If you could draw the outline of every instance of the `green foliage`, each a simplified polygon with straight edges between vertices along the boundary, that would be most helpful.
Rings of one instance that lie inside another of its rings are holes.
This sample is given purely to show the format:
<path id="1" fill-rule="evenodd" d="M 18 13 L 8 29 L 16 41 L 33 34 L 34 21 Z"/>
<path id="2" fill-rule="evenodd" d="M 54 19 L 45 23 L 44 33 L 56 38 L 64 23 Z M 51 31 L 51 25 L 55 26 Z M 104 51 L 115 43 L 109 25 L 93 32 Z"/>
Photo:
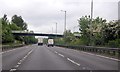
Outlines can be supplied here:
<path id="1" fill-rule="evenodd" d="M 14 15 L 12 18 L 12 22 L 9 22 L 7 18 L 7 15 L 4 15 L 0 20 L 0 24 L 2 27 L 2 32 L 1 30 L 2 36 L 2 43 L 5 43 L 3 44 L 8 43 L 6 44 L 10 43 L 19 42 L 20 43 L 25 42 L 27 44 L 37 43 L 37 38 L 36 40 L 35 36 L 25 36 L 27 37 L 21 36 L 16 36 L 12 35 L 12 32 L 10 31 L 15 30 L 26 30 L 27 29 L 27 25 L 24 21 L 21 16 Z M 32 32 L 34 31 L 29 31 Z"/>
<path id="2" fill-rule="evenodd" d="M 120 47 L 120 39 L 115 39 L 117 40 L 110 40 L 107 45 L 111 47 Z"/>
<path id="3" fill-rule="evenodd" d="M 103 32 L 103 36 L 106 43 L 107 43 L 111 40 L 114 40 L 118 38 L 120 39 L 120 22 L 118 21 L 111 21 L 105 25 L 102 30 Z"/>
<path id="4" fill-rule="evenodd" d="M 54 39 L 55 43 L 55 44 L 62 45 L 66 44 L 65 43 L 63 38 L 56 38 Z"/>
<path id="5" fill-rule="evenodd" d="M 3 39 L 2 38 L 2 19 L 0 17 L 0 39 Z M 0 40 L 1 43 L 2 40 Z"/>
<path id="6" fill-rule="evenodd" d="M 82 34 L 81 39 L 82 39 L 82 43 L 86 44 L 84 45 L 89 45 L 90 35 L 90 28 L 89 30 L 90 26 L 90 16 L 84 16 L 82 17 L 78 20 L 78 21 L 80 28 L 79 29 Z"/>
<path id="7" fill-rule="evenodd" d="M 80 28 L 79 29 L 83 35 L 86 35 L 88 32 L 90 21 L 90 16 L 85 16 L 81 17 L 78 21 Z"/>
<path id="8" fill-rule="evenodd" d="M 37 43 L 37 39 L 33 36 L 25 36 L 24 39 L 25 44 L 33 44 Z"/>
<path id="9" fill-rule="evenodd" d="M 14 23 L 23 30 L 26 30 L 27 29 L 27 25 L 24 21 L 21 16 L 14 15 L 12 18 L 12 22 Z"/>
<path id="10" fill-rule="evenodd" d="M 7 19 L 7 15 L 4 15 L 2 19 L 1 18 L 2 26 L 2 43 L 7 43 L 14 42 L 14 38 L 11 32 L 11 31 L 8 20 Z"/>
<path id="11" fill-rule="evenodd" d="M 93 19 L 92 23 L 91 26 L 92 24 L 91 28 L 91 32 L 92 34 L 91 38 L 92 42 L 91 40 L 92 45 L 103 45 L 104 43 L 104 39 L 103 35 L 104 37 L 103 30 L 105 29 L 103 29 L 106 24 L 107 24 L 105 19 L 100 18 L 100 17 L 95 18 L 97 19 Z"/>
<path id="12" fill-rule="evenodd" d="M 90 16 L 83 16 L 78 20 L 80 33 L 79 32 L 75 32 L 82 35 L 79 37 L 81 38 L 76 38 L 74 35 L 76 33 L 71 33 L 71 32 L 72 31 L 68 30 L 64 32 L 64 36 L 63 40 L 58 39 L 59 42 L 60 40 L 59 44 L 75 45 L 86 45 L 99 46 L 103 46 L 116 47 L 120 47 L 120 20 L 116 21 L 118 20 L 114 21 L 111 21 L 107 23 L 107 20 L 105 19 L 99 18 L 101 17 L 97 17 L 94 19 L 92 19 L 92 23 L 90 23 L 91 19 L 90 20 Z"/>
<path id="13" fill-rule="evenodd" d="M 22 29 L 15 24 L 13 23 L 11 24 L 9 24 L 9 25 L 12 31 L 13 30 L 20 30 Z"/>
<path id="14" fill-rule="evenodd" d="M 64 37 L 62 38 L 55 38 L 55 44 L 66 45 L 72 45 L 73 43 L 71 42 L 74 42 L 75 38 L 73 34 L 73 32 L 72 34 L 70 30 L 66 30 L 64 33 Z"/>
<path id="15" fill-rule="evenodd" d="M 64 33 L 64 38 L 63 38 L 65 42 L 65 44 L 68 44 L 73 41 L 71 40 L 74 40 L 74 36 L 71 32 L 70 30 L 66 30 Z"/>
<path id="16" fill-rule="evenodd" d="M 10 24 L 9 25 L 11 30 L 21 30 L 21 28 L 16 25 L 17 24 L 12 23 Z M 15 40 L 22 41 L 23 41 L 23 37 L 21 36 L 14 36 Z"/>
<path id="17" fill-rule="evenodd" d="M 106 20 L 99 17 L 98 16 L 95 20 L 94 18 L 91 25 L 90 22 L 90 17 L 85 16 L 83 17 L 82 17 L 78 20 L 80 28 L 79 30 L 80 30 L 82 34 L 80 38 L 80 42 L 79 40 L 77 40 L 77 44 L 87 45 L 91 44 L 89 45 L 96 45 L 94 46 L 98 45 L 103 46 L 107 44 L 108 46 L 115 47 L 119 47 L 120 43 L 117 39 L 120 39 L 120 21 L 111 21 L 108 23 L 106 23 Z"/>
<path id="18" fill-rule="evenodd" d="M 46 44 L 48 43 L 48 39 L 47 38 L 43 38 L 43 43 Z"/>

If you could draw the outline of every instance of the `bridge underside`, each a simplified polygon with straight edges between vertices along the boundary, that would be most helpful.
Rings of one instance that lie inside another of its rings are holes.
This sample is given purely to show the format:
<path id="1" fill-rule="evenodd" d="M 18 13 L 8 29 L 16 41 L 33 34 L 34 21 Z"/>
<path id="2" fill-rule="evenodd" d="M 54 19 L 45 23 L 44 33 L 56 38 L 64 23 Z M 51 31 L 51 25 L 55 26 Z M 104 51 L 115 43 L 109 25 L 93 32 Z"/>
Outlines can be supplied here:
<path id="1" fill-rule="evenodd" d="M 46 36 L 50 37 L 48 36 L 57 37 L 63 37 L 63 35 L 55 34 L 47 34 L 35 33 L 12 33 L 13 35 L 24 36 Z"/>

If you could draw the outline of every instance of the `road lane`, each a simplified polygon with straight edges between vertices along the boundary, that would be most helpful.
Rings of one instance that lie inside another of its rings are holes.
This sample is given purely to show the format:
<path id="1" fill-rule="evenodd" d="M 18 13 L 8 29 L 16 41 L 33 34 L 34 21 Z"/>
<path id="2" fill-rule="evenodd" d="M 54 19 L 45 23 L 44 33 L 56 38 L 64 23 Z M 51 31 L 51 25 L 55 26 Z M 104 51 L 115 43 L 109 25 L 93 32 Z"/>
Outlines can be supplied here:
<path id="1" fill-rule="evenodd" d="M 80 65 L 82 66 L 88 70 L 118 70 L 118 61 L 115 61 L 113 60 L 100 57 L 97 56 L 92 54 L 88 54 L 83 52 L 71 49 L 68 49 L 60 47 L 52 47 L 48 49 L 52 50 L 50 51 L 55 51 L 64 55 L 72 59 L 78 63 L 82 64 Z"/>
<path id="2" fill-rule="evenodd" d="M 32 53 L 28 55 L 28 56 L 17 69 L 18 70 L 117 70 L 118 68 L 118 62 L 113 60 L 108 59 L 96 56 L 92 54 L 88 54 L 80 51 L 72 50 L 74 49 L 69 49 L 58 47 L 54 46 L 56 47 L 39 46 L 35 45 L 30 45 L 32 46 L 27 46 L 20 49 L 18 49 L 8 52 L 1 54 L 3 55 L 2 59 L 3 57 L 3 69 L 5 70 L 9 70 L 13 67 L 18 63 L 20 59 L 24 58 L 24 57 L 30 50 L 34 49 Z"/>
<path id="3" fill-rule="evenodd" d="M 34 45 L 29 45 L 31 46 L 26 46 L 18 48 L 14 49 L 16 50 L 7 51 L 3 53 L 2 54 L 2 69 L 5 70 L 9 70 L 16 65 L 18 61 L 26 55 L 30 50 L 34 48 Z"/>
<path id="4" fill-rule="evenodd" d="M 19 70 L 75 70 L 80 69 L 78 66 L 70 62 L 64 58 L 62 58 L 62 57 L 57 55 L 56 53 L 49 50 L 48 50 L 46 46 L 40 46 L 36 47 L 33 53 L 22 63 L 18 69 Z"/>

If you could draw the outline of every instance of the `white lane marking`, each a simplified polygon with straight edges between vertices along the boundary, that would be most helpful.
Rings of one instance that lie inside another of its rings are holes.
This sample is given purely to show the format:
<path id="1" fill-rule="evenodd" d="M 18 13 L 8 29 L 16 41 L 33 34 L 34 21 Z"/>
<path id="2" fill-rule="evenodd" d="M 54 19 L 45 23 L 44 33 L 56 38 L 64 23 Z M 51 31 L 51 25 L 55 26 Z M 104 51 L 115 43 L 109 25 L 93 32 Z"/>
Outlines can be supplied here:
<path id="1" fill-rule="evenodd" d="M 15 50 L 17 49 L 14 49 L 10 50 L 2 52 L 3 53 L 5 53 L 10 52 Z"/>
<path id="2" fill-rule="evenodd" d="M 19 65 L 20 65 L 22 61 L 20 62 L 16 63 Z"/>
<path id="3" fill-rule="evenodd" d="M 76 62 L 69 58 L 67 58 L 67 60 L 79 66 L 80 66 L 80 64 Z"/>
<path id="4" fill-rule="evenodd" d="M 111 58 L 110 59 L 118 61 L 120 61 L 119 59 Z"/>
<path id="5" fill-rule="evenodd" d="M 100 55 L 96 55 L 96 56 L 109 59 L 117 61 L 120 61 L 119 59 L 112 58 Z"/>
<path id="6" fill-rule="evenodd" d="M 12 71 L 12 72 L 18 70 L 16 69 L 20 66 L 18 65 L 21 65 L 24 60 L 33 52 L 33 49 L 31 50 L 20 60 L 18 61 L 20 62 L 16 63 L 18 64 L 9 70 Z"/>
<path id="7" fill-rule="evenodd" d="M 95 54 L 82 51 L 81 52 L 91 55 L 95 55 Z"/>
<path id="8" fill-rule="evenodd" d="M 63 57 L 65 56 L 59 53 L 58 55 L 62 57 Z"/>
<path id="9" fill-rule="evenodd" d="M 1 54 L 9 52 L 16 50 L 17 49 L 13 49 L 11 50 L 5 51 L 0 53 Z"/>
<path id="10" fill-rule="evenodd" d="M 18 61 L 21 63 L 22 61 L 23 60 Z"/>
<path id="11" fill-rule="evenodd" d="M 55 53 L 59 53 L 57 52 L 55 51 Z"/>
<path id="12" fill-rule="evenodd" d="M 82 51 L 81 52 L 91 55 L 94 55 L 100 57 L 113 60 L 116 61 L 120 61 L 119 59 L 113 58 L 112 58 L 105 56 L 94 54 Z"/>
<path id="13" fill-rule="evenodd" d="M 15 68 L 18 68 L 19 66 L 20 65 L 16 65 Z"/>
<path id="14" fill-rule="evenodd" d="M 13 72 L 17 70 L 18 69 L 10 69 L 11 72 Z"/>
<path id="15" fill-rule="evenodd" d="M 9 52 L 20 49 L 23 49 L 21 48 L 16 48 L 11 50 L 5 51 L 0 53 L 1 54 Z M 28 47 L 23 47 L 26 48 L 30 48 Z"/>
<path id="16" fill-rule="evenodd" d="M 110 58 L 108 57 L 106 57 L 101 55 L 95 55 L 97 56 L 106 58 Z"/>

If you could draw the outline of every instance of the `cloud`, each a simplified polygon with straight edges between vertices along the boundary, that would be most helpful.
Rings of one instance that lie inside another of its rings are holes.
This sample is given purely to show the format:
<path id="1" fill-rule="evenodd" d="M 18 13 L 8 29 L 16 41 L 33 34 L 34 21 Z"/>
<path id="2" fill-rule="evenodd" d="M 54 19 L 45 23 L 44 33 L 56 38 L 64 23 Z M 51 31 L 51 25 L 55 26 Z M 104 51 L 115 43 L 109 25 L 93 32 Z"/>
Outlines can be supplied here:
<path id="1" fill-rule="evenodd" d="M 29 31 L 30 30 L 32 30 L 36 32 L 47 33 L 52 33 L 52 27 L 55 33 L 55 22 L 59 23 L 58 24 L 58 33 L 63 33 L 64 29 L 64 12 L 59 11 L 62 10 L 66 10 L 67 12 L 67 29 L 71 29 L 73 31 L 75 26 L 79 25 L 78 24 L 77 19 L 78 19 L 83 16 L 88 15 L 90 15 L 90 4 L 91 4 L 90 0 L 0 0 L 0 9 L 2 9 L 0 15 L 1 16 L 3 16 L 3 14 L 7 14 L 9 19 L 15 14 L 22 16 L 22 17 L 28 24 Z M 118 18 L 118 0 L 98 0 L 96 1 L 94 0 L 94 11 L 93 16 L 94 18 L 98 16 L 102 17 L 108 20 L 114 20 Z M 78 30 L 78 29 L 79 28 L 75 29 Z"/>

